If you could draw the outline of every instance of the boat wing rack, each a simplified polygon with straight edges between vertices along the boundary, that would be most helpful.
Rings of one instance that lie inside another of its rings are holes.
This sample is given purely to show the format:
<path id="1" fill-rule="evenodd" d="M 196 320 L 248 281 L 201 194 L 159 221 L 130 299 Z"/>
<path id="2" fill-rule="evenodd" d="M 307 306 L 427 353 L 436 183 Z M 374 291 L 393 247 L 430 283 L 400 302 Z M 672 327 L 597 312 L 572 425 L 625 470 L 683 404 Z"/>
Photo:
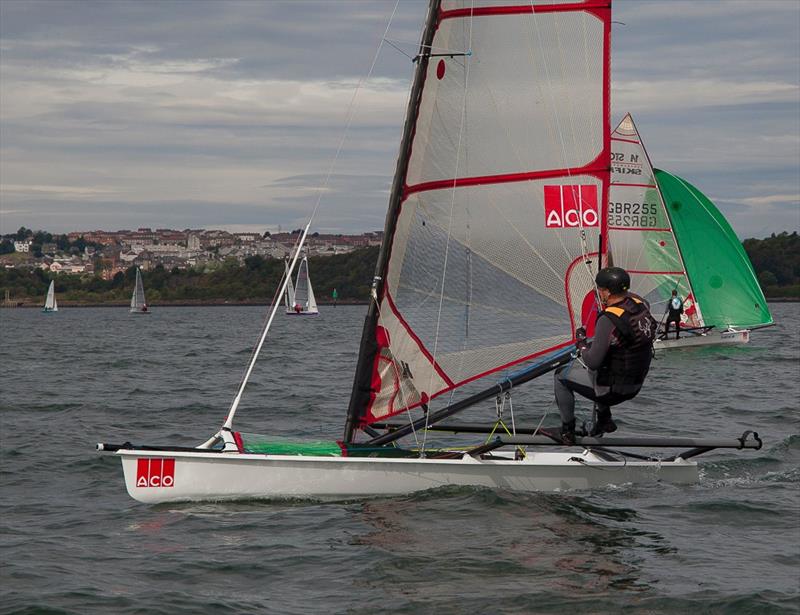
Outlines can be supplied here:
<path id="1" fill-rule="evenodd" d="M 688 459 L 715 449 L 761 449 L 762 441 L 757 432 L 746 430 L 740 437 L 720 438 L 656 437 L 646 436 L 616 437 L 575 437 L 575 446 L 580 446 L 594 451 L 613 453 L 631 457 L 649 460 L 654 457 L 617 450 L 632 448 L 654 449 L 661 448 L 683 448 L 687 450 L 667 458 L 661 458 L 661 461 L 673 461 L 678 458 Z M 467 453 L 476 457 L 506 446 L 566 446 L 559 437 L 546 430 L 519 426 L 516 432 L 528 435 L 499 435 L 487 442 L 468 450 Z M 430 430 L 457 433 L 487 433 L 486 425 L 472 423 L 451 423 L 431 426 Z M 374 427 L 391 429 L 396 424 L 390 423 L 375 424 Z"/>

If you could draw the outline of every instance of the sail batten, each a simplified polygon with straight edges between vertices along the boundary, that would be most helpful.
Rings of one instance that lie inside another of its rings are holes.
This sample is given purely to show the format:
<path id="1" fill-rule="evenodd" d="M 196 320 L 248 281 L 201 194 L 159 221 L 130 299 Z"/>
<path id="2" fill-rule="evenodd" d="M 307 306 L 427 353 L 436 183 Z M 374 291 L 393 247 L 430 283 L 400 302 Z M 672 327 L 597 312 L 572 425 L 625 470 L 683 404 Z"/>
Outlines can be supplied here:
<path id="1" fill-rule="evenodd" d="M 499 2 L 491 0 L 444 0 L 432 2 L 420 52 L 374 288 L 374 303 L 365 325 L 345 440 L 351 439 L 354 429 L 419 406 L 425 407 L 442 393 L 571 344 L 592 299 L 594 274 L 599 236 L 606 224 L 604 211 L 608 193 L 610 161 L 609 86 L 610 2 Z M 463 50 L 452 57 L 427 51 L 434 49 Z"/>

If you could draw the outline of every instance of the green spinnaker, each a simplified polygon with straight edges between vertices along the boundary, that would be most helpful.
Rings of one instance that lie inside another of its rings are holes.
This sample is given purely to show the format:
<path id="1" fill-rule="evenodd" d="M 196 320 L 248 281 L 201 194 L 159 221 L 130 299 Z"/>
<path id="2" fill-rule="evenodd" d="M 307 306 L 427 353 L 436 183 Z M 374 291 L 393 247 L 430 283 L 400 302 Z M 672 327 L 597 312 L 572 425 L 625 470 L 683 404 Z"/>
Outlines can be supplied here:
<path id="1" fill-rule="evenodd" d="M 713 203 L 696 188 L 681 178 L 655 168 L 655 177 L 662 194 L 693 290 L 705 324 L 719 328 L 730 327 L 746 328 L 772 324 L 772 317 L 750 261 L 740 241 L 730 225 Z"/>

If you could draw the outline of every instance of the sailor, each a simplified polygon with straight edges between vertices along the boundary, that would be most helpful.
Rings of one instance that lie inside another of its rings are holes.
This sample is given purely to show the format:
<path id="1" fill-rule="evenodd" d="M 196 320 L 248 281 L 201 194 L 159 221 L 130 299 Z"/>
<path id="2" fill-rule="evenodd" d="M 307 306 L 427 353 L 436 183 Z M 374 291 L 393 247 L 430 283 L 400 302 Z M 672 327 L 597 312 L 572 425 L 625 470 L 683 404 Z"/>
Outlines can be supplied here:
<path id="1" fill-rule="evenodd" d="M 674 322 L 676 329 L 676 339 L 680 339 L 680 328 L 681 316 L 683 313 L 683 301 L 678 295 L 677 290 L 673 290 L 672 295 L 667 307 L 668 311 L 665 329 L 664 338 L 668 337 L 670 327 L 670 323 Z"/>
<path id="2" fill-rule="evenodd" d="M 656 335 L 657 323 L 650 314 L 649 307 L 643 299 L 629 292 L 630 277 L 626 271 L 618 267 L 609 267 L 601 270 L 596 277 L 597 289 L 604 308 L 596 322 L 594 339 L 587 343 L 585 331 L 580 327 L 576 332 L 576 345 L 581 355 L 555 372 L 555 396 L 562 420 L 562 441 L 566 444 L 575 444 L 575 392 L 596 402 L 597 416 L 589 435 L 598 436 L 615 431 L 617 427 L 611 416 L 611 407 L 636 396 L 641 388 L 648 373 L 653 351 L 652 346 Z"/>

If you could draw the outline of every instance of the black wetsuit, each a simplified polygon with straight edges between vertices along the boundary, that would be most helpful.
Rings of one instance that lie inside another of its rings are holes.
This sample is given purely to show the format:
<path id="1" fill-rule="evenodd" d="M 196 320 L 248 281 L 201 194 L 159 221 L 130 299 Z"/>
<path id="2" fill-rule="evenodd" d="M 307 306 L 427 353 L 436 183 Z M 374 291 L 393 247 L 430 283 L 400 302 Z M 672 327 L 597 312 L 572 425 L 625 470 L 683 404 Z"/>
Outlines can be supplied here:
<path id="1" fill-rule="evenodd" d="M 610 407 L 632 398 L 638 393 L 641 388 L 649 367 L 652 344 L 657 324 L 646 309 L 646 324 L 651 330 L 639 342 L 626 340 L 612 317 L 604 312 L 597 320 L 593 342 L 588 348 L 583 349 L 580 358 L 572 361 L 556 371 L 554 384 L 556 401 L 561 415 L 562 423 L 569 423 L 574 421 L 575 392 L 598 403 L 598 414 L 610 416 Z M 630 379 L 623 377 L 609 378 L 607 370 L 615 353 L 617 357 L 630 355 L 628 348 L 632 343 L 641 347 L 637 352 L 641 355 L 638 360 L 634 357 L 635 367 L 632 371 L 640 372 Z M 631 306 L 635 300 L 631 295 L 625 304 Z"/>
<path id="2" fill-rule="evenodd" d="M 681 316 L 683 312 L 683 301 L 678 297 L 674 297 L 669 300 L 667 318 L 665 328 L 664 338 L 667 338 L 670 330 L 670 323 L 675 323 L 676 333 L 676 339 L 680 339 L 680 328 Z M 678 299 L 679 304 L 676 309 L 673 304 L 673 299 Z"/>

